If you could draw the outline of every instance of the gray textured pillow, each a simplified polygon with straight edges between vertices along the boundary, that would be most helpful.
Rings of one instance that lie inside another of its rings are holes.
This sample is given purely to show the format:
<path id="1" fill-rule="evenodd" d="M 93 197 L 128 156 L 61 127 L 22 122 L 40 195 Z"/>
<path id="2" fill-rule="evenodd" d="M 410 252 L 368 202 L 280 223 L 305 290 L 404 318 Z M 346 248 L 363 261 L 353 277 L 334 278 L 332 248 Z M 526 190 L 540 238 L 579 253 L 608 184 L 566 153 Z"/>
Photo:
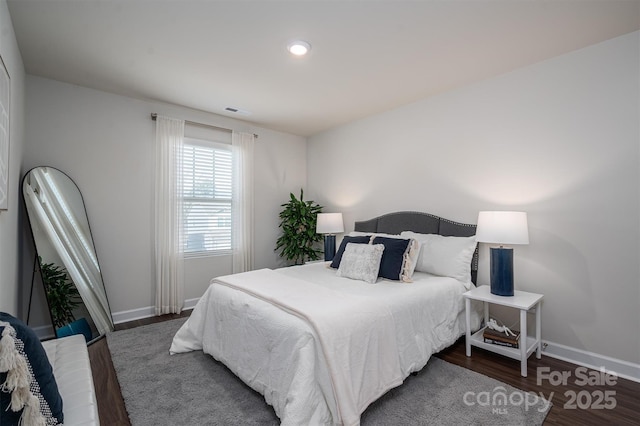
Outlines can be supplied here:
<path id="1" fill-rule="evenodd" d="M 375 244 L 373 245 L 348 243 L 345 248 L 340 265 L 337 271 L 337 276 L 360 280 L 370 283 L 375 283 L 377 279 L 384 248 L 384 244 Z"/>

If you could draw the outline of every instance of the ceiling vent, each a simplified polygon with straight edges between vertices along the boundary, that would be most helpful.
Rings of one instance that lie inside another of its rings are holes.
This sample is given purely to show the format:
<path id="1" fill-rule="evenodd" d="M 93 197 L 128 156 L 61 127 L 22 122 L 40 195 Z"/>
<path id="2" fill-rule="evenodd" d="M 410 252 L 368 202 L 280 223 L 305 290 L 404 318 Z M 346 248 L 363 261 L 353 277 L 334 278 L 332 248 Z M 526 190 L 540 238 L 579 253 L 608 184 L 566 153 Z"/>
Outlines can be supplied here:
<path id="1" fill-rule="evenodd" d="M 226 106 L 225 111 L 230 112 L 236 114 L 243 115 L 247 116 L 252 114 L 248 111 L 237 108 L 231 107 L 227 107 Z"/>

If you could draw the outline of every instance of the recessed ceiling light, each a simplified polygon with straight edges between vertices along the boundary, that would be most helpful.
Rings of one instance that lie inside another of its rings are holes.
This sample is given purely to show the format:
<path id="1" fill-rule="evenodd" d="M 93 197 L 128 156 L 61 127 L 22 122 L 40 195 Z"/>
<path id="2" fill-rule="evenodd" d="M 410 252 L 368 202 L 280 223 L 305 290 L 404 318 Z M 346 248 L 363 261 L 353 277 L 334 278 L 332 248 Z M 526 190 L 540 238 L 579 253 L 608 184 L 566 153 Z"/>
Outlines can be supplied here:
<path id="1" fill-rule="evenodd" d="M 289 52 L 295 56 L 302 56 L 306 55 L 311 48 L 310 44 L 304 41 L 295 41 L 288 44 L 287 49 Z"/>

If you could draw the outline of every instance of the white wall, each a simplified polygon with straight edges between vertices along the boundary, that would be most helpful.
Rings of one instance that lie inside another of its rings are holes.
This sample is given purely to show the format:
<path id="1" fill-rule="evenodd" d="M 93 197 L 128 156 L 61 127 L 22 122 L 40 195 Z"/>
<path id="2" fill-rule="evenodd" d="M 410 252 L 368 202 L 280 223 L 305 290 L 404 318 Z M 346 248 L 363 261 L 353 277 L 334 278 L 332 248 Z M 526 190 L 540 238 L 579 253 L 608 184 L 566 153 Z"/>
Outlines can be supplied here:
<path id="1" fill-rule="evenodd" d="M 358 121 L 311 137 L 308 143 L 308 194 L 330 209 L 345 212 L 345 225 L 352 229 L 354 220 L 362 220 L 396 210 L 421 210 L 466 223 L 476 223 L 478 210 L 527 210 L 529 217 L 530 245 L 515 248 L 516 288 L 544 294 L 543 339 L 634 363 L 640 363 L 640 217 L 639 44 L 640 33 L 636 32 L 454 91 Z M 479 284 L 488 284 L 488 251 L 482 244 Z"/>
<path id="2" fill-rule="evenodd" d="M 21 215 L 22 207 L 18 192 L 23 154 L 25 121 L 24 102 L 25 73 L 21 55 L 18 49 L 13 28 L 6 1 L 2 0 L 0 4 L 0 54 L 8 71 L 11 83 L 10 94 L 10 133 L 8 191 L 8 209 L 0 211 L 0 311 L 5 312 L 22 317 L 19 307 L 21 294 L 20 287 L 25 280 L 19 267 L 19 256 L 21 244 L 21 235 L 19 231 L 21 224 Z"/>
<path id="3" fill-rule="evenodd" d="M 152 239 L 153 147 L 155 139 L 155 123 L 150 118 L 151 112 L 258 134 L 255 153 L 255 234 L 255 264 L 257 268 L 278 266 L 278 257 L 273 251 L 278 232 L 278 215 L 280 203 L 286 202 L 290 191 L 297 191 L 306 185 L 306 142 L 304 138 L 256 127 L 241 121 L 172 105 L 143 101 L 28 75 L 26 82 L 27 110 L 27 141 L 24 162 L 27 169 L 40 165 L 56 166 L 75 180 L 83 194 L 110 304 L 114 313 L 145 308 L 153 305 L 154 297 L 152 282 Z M 186 299 L 192 299 L 202 295 L 212 277 L 232 273 L 229 255 L 186 260 Z"/>

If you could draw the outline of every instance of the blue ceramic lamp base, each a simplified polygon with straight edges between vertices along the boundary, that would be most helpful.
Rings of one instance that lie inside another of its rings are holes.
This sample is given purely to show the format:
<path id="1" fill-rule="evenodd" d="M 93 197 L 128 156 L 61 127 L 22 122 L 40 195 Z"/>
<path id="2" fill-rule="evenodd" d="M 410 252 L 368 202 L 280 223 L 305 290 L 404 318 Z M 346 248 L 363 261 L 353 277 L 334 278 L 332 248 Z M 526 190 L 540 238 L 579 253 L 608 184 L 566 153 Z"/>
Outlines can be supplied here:
<path id="1" fill-rule="evenodd" d="M 501 247 L 499 248 L 491 248 L 490 251 L 491 266 L 490 267 L 490 290 L 492 294 L 503 296 L 513 296 L 514 294 L 513 256 L 513 249 Z"/>
<path id="2" fill-rule="evenodd" d="M 336 236 L 334 235 L 328 234 L 324 236 L 324 257 L 325 261 L 332 261 L 335 255 L 336 249 Z"/>

